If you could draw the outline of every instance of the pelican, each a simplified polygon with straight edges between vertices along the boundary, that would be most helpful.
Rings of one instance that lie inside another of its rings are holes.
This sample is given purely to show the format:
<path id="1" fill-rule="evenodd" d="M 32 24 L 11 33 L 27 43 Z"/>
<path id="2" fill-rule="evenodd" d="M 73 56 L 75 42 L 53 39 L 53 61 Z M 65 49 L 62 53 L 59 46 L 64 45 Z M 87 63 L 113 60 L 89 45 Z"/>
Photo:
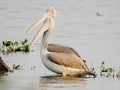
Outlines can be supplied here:
<path id="1" fill-rule="evenodd" d="M 40 19 L 27 30 L 27 31 L 31 31 L 33 29 L 41 23 L 43 22 L 43 25 L 37 34 L 34 38 L 31 44 L 30 43 L 30 47 L 37 41 L 42 34 L 43 34 L 41 45 L 40 53 L 41 55 L 41 59 L 46 68 L 58 74 L 62 74 L 64 76 L 78 76 L 91 75 L 95 76 L 95 75 L 92 71 L 92 70 L 88 68 L 86 64 L 85 64 L 83 60 L 76 51 L 72 48 L 65 46 L 54 44 L 48 44 L 49 40 L 49 38 L 54 28 L 55 24 L 55 20 L 57 13 L 57 9 L 53 7 L 50 7 Z M 52 49 L 55 49 L 55 47 L 59 47 L 61 50 L 62 51 L 56 50 L 56 51 Z M 73 51 L 71 52 L 67 49 L 66 50 L 65 52 L 64 49 L 65 48 L 67 48 L 71 49 Z M 53 48 L 49 48 L 50 47 L 51 47 Z M 51 49 L 51 51 L 49 50 Z"/>
<path id="2" fill-rule="evenodd" d="M 13 69 L 12 71 L 4 61 L 0 55 L 0 71 L 11 72 L 13 72 Z"/>
<path id="3" fill-rule="evenodd" d="M 70 53 L 70 54 L 74 54 L 77 55 L 78 57 L 81 57 L 76 50 L 76 52 L 74 48 L 68 46 L 60 45 L 59 44 L 48 44 L 47 50 L 51 52 L 59 52 L 59 53 Z M 49 8 L 46 13 L 42 16 L 42 18 L 40 18 L 37 22 L 32 25 L 28 30 L 25 31 L 28 32 L 32 31 L 35 28 L 41 23 L 49 16 L 53 15 L 53 14 L 49 14 L 49 13 L 47 13 L 47 12 L 51 12 L 51 10 Z M 34 44 L 35 41 L 34 41 L 34 38 L 30 46 L 32 46 Z M 55 15 L 55 14 L 54 15 Z M 55 17 L 55 16 L 54 16 Z M 55 19 L 55 18 L 54 18 Z"/>

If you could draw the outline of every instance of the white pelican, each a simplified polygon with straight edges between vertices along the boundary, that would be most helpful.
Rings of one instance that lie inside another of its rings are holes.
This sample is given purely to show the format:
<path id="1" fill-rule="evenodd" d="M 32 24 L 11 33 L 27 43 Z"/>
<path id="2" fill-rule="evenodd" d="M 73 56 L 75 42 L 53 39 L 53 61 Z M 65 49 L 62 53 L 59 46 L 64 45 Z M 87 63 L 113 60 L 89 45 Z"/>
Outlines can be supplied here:
<path id="1" fill-rule="evenodd" d="M 89 69 L 80 56 L 79 56 L 74 53 L 66 52 L 65 53 L 63 48 L 62 51 L 48 51 L 48 43 L 49 37 L 53 30 L 55 25 L 55 20 L 57 12 L 56 8 L 52 7 L 48 9 L 43 17 L 31 27 L 27 30 L 29 31 L 31 30 L 41 23 L 44 22 L 42 27 L 33 40 L 30 46 L 30 47 L 37 41 L 39 37 L 43 34 L 42 42 L 41 44 L 41 48 L 40 53 L 41 51 L 41 57 L 42 61 L 45 66 L 45 67 L 54 72 L 58 74 L 62 74 L 64 76 L 76 76 L 91 75 L 95 76 L 95 74 L 91 71 L 93 70 Z M 49 46 L 51 45 L 53 49 L 56 46 L 61 46 L 58 48 L 62 47 L 71 48 L 69 47 L 59 45 L 49 44 Z"/>

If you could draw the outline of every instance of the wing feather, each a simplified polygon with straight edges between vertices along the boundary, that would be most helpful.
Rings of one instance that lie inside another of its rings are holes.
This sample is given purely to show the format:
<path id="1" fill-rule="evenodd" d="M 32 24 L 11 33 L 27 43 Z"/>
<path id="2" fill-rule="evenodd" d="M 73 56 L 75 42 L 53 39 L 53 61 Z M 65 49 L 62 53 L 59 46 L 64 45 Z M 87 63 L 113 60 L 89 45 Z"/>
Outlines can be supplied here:
<path id="1" fill-rule="evenodd" d="M 76 52 L 78 51 L 76 51 L 72 48 L 70 47 L 57 44 L 48 44 L 47 50 L 51 52 L 64 53 L 74 54 L 78 56 L 78 57 L 82 57 Z"/>
<path id="2" fill-rule="evenodd" d="M 57 64 L 60 65 L 71 68 L 78 69 L 82 69 L 86 71 L 86 73 L 90 74 L 91 75 L 96 76 L 92 71 L 89 67 L 88 69 L 88 66 L 84 63 L 82 59 L 74 54 L 60 53 L 59 53 L 52 52 L 48 54 L 48 59 Z"/>
<path id="3" fill-rule="evenodd" d="M 49 59 L 53 62 L 59 65 L 61 65 L 67 67 L 79 69 L 85 69 L 85 64 L 82 59 L 73 54 L 61 53 L 56 53 L 52 52 L 54 53 L 49 53 L 48 56 Z"/>

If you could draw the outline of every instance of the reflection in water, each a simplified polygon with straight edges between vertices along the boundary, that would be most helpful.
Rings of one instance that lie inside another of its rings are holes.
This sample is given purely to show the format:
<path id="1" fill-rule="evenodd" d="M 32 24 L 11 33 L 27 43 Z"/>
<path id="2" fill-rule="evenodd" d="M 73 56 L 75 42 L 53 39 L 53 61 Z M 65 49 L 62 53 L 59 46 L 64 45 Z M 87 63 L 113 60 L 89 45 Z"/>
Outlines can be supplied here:
<path id="1" fill-rule="evenodd" d="M 44 76 L 40 77 L 39 85 L 40 89 L 44 90 L 53 89 L 51 90 L 56 89 L 58 89 L 56 90 L 63 88 L 72 89 L 72 87 L 81 87 L 85 85 L 85 79 L 81 78 L 73 77 L 66 77 L 68 76 L 64 77 L 63 77 L 59 75 L 54 75 L 50 76 Z"/>

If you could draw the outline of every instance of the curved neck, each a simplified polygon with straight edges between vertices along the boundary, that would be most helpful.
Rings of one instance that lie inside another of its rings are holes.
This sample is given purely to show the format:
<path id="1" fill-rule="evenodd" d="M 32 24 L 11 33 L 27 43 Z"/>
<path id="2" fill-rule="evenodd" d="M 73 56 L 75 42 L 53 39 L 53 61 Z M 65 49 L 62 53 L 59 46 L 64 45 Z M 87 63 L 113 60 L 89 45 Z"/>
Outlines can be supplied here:
<path id="1" fill-rule="evenodd" d="M 48 30 L 44 32 L 41 44 L 41 51 L 47 51 L 47 47 L 49 39 L 49 35 L 50 36 L 53 29 L 54 29 L 54 25 L 55 21 L 53 18 L 48 18 L 49 23 L 50 21 L 50 26 Z"/>
<path id="2" fill-rule="evenodd" d="M 50 35 L 48 30 L 45 32 L 44 32 L 41 44 L 41 50 L 45 50 L 43 51 L 47 50 L 47 48 L 48 40 Z"/>

